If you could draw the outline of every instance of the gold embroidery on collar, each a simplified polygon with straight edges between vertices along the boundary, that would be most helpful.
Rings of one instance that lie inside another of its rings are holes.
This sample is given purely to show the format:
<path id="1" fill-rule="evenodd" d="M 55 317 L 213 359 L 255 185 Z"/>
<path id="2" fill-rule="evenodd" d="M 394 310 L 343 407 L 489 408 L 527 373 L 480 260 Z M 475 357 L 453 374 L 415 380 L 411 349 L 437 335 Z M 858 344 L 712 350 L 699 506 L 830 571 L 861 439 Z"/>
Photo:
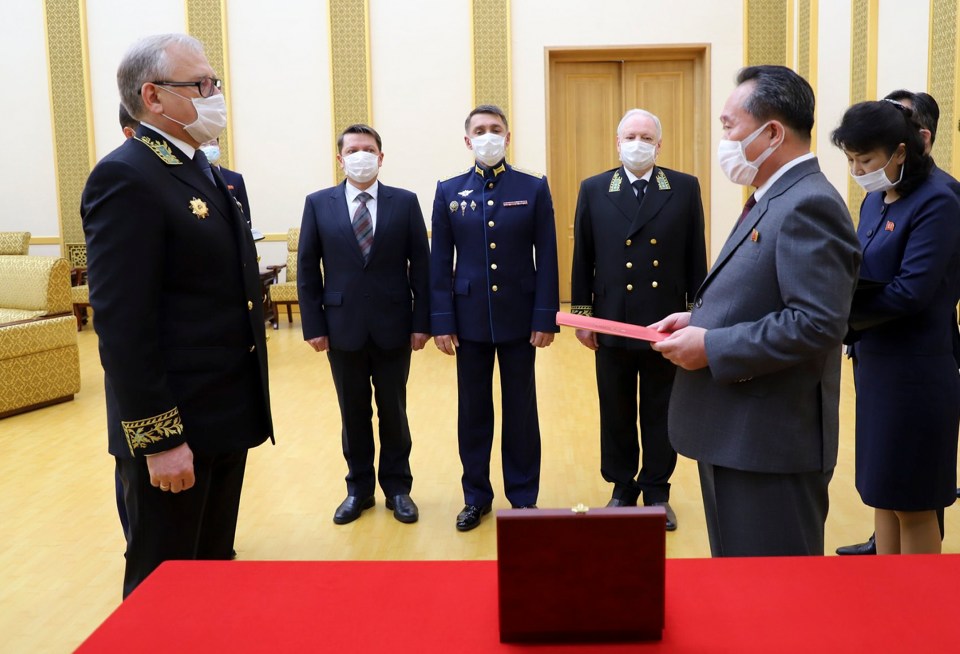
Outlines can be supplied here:
<path id="1" fill-rule="evenodd" d="M 609 185 L 608 192 L 612 193 L 620 191 L 623 179 L 620 175 L 618 168 L 614 173 Z"/>
<path id="2" fill-rule="evenodd" d="M 656 180 L 659 190 L 671 190 L 671 187 L 667 178 L 663 170 L 658 169 L 656 177 Z"/>
<path id="3" fill-rule="evenodd" d="M 183 163 L 173 153 L 170 147 L 166 141 L 157 141 L 145 136 L 136 137 L 136 140 L 144 144 L 148 147 L 165 163 L 169 165 L 180 165 Z"/>

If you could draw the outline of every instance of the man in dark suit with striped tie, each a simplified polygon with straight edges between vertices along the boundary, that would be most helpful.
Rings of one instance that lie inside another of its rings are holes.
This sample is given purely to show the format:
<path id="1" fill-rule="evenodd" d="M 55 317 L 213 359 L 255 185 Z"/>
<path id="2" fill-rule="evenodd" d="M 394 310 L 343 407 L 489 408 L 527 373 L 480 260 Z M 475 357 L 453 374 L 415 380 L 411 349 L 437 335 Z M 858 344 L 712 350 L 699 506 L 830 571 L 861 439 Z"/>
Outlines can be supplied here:
<path id="1" fill-rule="evenodd" d="M 343 453 L 347 463 L 347 496 L 334 513 L 335 524 L 350 523 L 375 504 L 374 493 L 377 480 L 386 497 L 386 506 L 401 523 L 417 522 L 419 509 L 410 497 L 412 478 L 409 463 L 411 439 L 406 413 L 406 387 L 412 350 L 421 350 L 429 338 L 428 272 L 429 248 L 421 209 L 414 193 L 380 184 L 377 178 L 383 159 L 381 136 L 370 126 L 357 124 L 346 128 L 339 137 L 337 160 L 348 178 L 338 185 L 307 196 L 302 222 L 298 260 L 298 288 L 304 338 L 315 351 L 327 353 L 341 409 Z M 374 467 L 371 382 L 377 406 L 380 442 L 379 474 Z"/>

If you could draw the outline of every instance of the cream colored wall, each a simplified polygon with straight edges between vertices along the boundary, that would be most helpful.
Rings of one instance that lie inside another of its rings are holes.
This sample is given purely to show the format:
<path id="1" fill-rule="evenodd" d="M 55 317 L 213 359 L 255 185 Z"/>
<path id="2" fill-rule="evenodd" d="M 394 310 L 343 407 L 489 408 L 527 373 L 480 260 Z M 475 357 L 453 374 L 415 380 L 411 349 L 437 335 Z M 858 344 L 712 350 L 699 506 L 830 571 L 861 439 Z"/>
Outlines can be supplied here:
<path id="1" fill-rule="evenodd" d="M 437 180 L 468 168 L 472 158 L 463 141 L 463 120 L 473 107 L 471 67 L 472 63 L 470 9 L 468 2 L 370 0 L 370 27 L 373 124 L 382 136 L 385 156 L 380 178 L 385 184 L 407 188 L 417 193 L 428 229 Z"/>
<path id="2" fill-rule="evenodd" d="M 711 116 L 719 116 L 721 106 L 732 89 L 735 72 L 742 66 L 742 15 L 739 3 L 696 0 L 678 0 L 668 3 L 657 0 L 583 2 L 579 0 L 514 0 L 512 4 L 513 82 L 513 104 L 514 158 L 520 166 L 546 171 L 545 76 L 544 47 L 711 43 Z M 742 205 L 741 190 L 725 181 L 714 160 L 711 206 L 713 225 L 712 252 L 718 252 Z M 714 120 L 711 142 L 714 151 L 719 138 Z"/>
<path id="3" fill-rule="evenodd" d="M 851 65 L 849 48 L 837 45 L 850 43 L 851 27 L 851 2 L 837 2 L 820 0 L 819 4 L 818 37 L 818 68 L 816 132 L 817 142 L 816 150 L 822 171 L 845 199 L 847 195 L 848 172 L 845 157 L 830 141 L 830 135 L 839 123 L 844 112 L 850 104 Z"/>
<path id="4" fill-rule="evenodd" d="M 226 0 L 234 165 L 245 176 L 257 229 L 278 234 L 299 223 L 304 195 L 334 182 L 334 126 L 331 122 L 328 4 L 322 0 Z M 467 0 L 369 0 L 372 86 L 372 122 L 384 136 L 385 161 L 382 181 L 417 192 L 428 224 L 436 179 L 466 168 L 471 159 L 462 142 L 462 120 L 472 106 L 471 3 Z M 565 0 L 515 0 L 511 1 L 512 108 L 513 158 L 520 166 L 546 171 L 547 151 L 545 116 L 545 47 L 704 43 L 710 45 L 710 113 L 717 116 L 742 62 L 743 32 L 742 4 L 733 0 L 633 0 L 629 2 Z M 5 156 L 0 159 L 0 190 L 5 200 L 0 229 L 29 229 L 37 236 L 55 237 L 59 232 L 52 150 L 44 21 L 41 2 L 7 3 L 0 26 L 0 87 L 13 90 L 14 101 L 5 103 Z M 99 159 L 121 142 L 116 117 L 115 67 L 130 42 L 149 32 L 184 30 L 184 3 L 137 0 L 86 0 L 95 150 Z M 818 153 L 827 176 L 846 194 L 846 164 L 829 143 L 829 134 L 849 103 L 850 2 L 819 1 Z M 881 3 L 879 89 L 883 93 L 897 86 L 925 89 L 929 8 L 926 2 L 887 0 Z M 737 213 L 743 196 L 714 165 L 712 171 L 713 252 L 718 251 Z M 284 259 L 284 243 L 260 243 L 265 263 Z M 712 119 L 711 151 L 719 141 L 718 123 Z"/>
<path id="5" fill-rule="evenodd" d="M 4 6 L 0 23 L 0 86 L 3 90 L 3 122 L 4 126 L 3 153 L 0 157 L 0 198 L 4 199 L 0 212 L 0 231 L 30 231 L 34 236 L 59 234 L 55 171 L 52 160 L 53 147 L 44 28 L 43 5 L 38 2 L 7 2 Z"/>

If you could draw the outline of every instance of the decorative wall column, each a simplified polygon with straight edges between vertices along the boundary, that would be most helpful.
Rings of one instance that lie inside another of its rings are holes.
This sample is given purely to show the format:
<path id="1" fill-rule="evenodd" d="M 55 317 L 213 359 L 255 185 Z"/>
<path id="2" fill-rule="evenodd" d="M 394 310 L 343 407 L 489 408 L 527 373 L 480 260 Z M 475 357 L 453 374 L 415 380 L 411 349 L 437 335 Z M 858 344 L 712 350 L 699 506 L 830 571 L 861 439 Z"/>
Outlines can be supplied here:
<path id="1" fill-rule="evenodd" d="M 511 55 L 510 0 L 471 0 L 473 89 L 473 105 L 492 104 L 500 107 L 510 121 L 511 117 L 511 75 L 512 59 Z M 508 149 L 508 160 L 512 154 L 512 144 Z"/>
<path id="2" fill-rule="evenodd" d="M 234 164 L 231 143 L 231 127 L 232 123 L 231 98 L 226 10 L 226 0 L 186 0 L 186 32 L 202 42 L 208 62 L 222 81 L 227 109 L 227 127 L 219 140 L 222 161 L 229 168 L 233 168 Z"/>
<path id="3" fill-rule="evenodd" d="M 932 154 L 939 165 L 955 176 L 960 172 L 960 126 L 958 112 L 960 105 L 960 90 L 958 80 L 960 49 L 957 38 L 960 33 L 957 0 L 930 0 L 929 64 L 927 89 L 939 104 L 940 112 L 937 135 Z"/>
<path id="4" fill-rule="evenodd" d="M 334 139 L 347 126 L 357 123 L 372 123 L 369 6 L 368 0 L 329 0 L 331 62 L 332 116 Z M 337 182 L 343 179 L 343 171 L 335 167 Z"/>
<path id="5" fill-rule="evenodd" d="M 877 99 L 877 63 L 878 41 L 878 0 L 851 0 L 851 85 L 850 104 Z M 848 179 L 848 207 L 855 224 L 859 224 L 859 209 L 866 193 L 854 180 Z"/>
<path id="6" fill-rule="evenodd" d="M 77 264 L 85 265 L 84 237 L 79 209 L 82 191 L 95 159 L 89 68 L 85 4 L 85 0 L 44 0 L 45 35 L 48 58 L 54 161 L 57 186 L 61 252 Z M 70 256 L 73 251 L 78 258 L 74 261 Z"/>

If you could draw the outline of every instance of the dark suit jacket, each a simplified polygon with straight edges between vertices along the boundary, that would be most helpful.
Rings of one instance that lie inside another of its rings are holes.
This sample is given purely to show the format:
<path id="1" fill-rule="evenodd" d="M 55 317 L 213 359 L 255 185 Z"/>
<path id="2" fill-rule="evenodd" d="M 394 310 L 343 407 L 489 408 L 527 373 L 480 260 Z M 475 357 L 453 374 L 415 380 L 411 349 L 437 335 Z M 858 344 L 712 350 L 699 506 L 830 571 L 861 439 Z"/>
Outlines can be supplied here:
<path id="1" fill-rule="evenodd" d="M 369 260 L 365 263 L 353 230 L 345 199 L 345 181 L 337 186 L 313 193 L 306 198 L 299 242 L 297 280 L 304 339 L 329 336 L 330 347 L 343 350 L 359 350 L 371 338 L 376 345 L 385 349 L 409 346 L 411 333 L 429 333 L 429 249 L 424 221 L 416 195 L 403 189 L 379 185 L 374 240 Z"/>
<path id="2" fill-rule="evenodd" d="M 706 257 L 703 214 L 699 183 L 695 177 L 659 167 L 654 168 L 642 205 L 638 205 L 637 198 L 624 170 L 621 166 L 582 181 L 578 198 L 574 229 L 575 238 L 572 269 L 572 309 L 574 313 L 641 325 L 650 324 L 671 313 L 685 310 L 706 275 Z M 599 333 L 600 345 L 649 349 L 649 343 Z"/>
<path id="3" fill-rule="evenodd" d="M 541 175 L 501 164 L 492 170 L 476 165 L 465 172 L 438 182 L 432 217 L 431 282 L 431 326 L 434 335 L 456 334 L 459 338 L 477 342 L 498 343 L 530 338 L 531 331 L 557 332 L 556 315 L 559 305 L 557 253 L 553 206 L 547 180 Z"/>
<path id="4" fill-rule="evenodd" d="M 227 186 L 230 193 L 240 205 L 241 212 L 244 217 L 248 227 L 252 227 L 252 216 L 244 181 L 243 176 L 239 173 L 220 166 L 218 168 Z"/>
<path id="5" fill-rule="evenodd" d="M 81 209 L 87 246 L 90 298 L 105 376 L 110 453 L 125 458 L 170 449 L 186 441 L 196 452 L 220 452 L 256 446 L 272 434 L 267 377 L 267 363 L 261 286 L 254 243 L 221 177 L 215 189 L 197 165 L 145 124 L 136 134 L 100 161 L 91 173 L 82 196 Z"/>
<path id="6" fill-rule="evenodd" d="M 677 370 L 669 412 L 670 439 L 678 453 L 705 463 L 746 471 L 773 473 L 826 472 L 836 467 L 839 424 L 840 343 L 844 335 L 861 257 L 859 244 L 845 203 L 821 172 L 815 158 L 796 165 L 775 182 L 731 234 L 695 297 L 689 324 L 707 329 L 705 343 L 709 367 L 694 371 Z"/>

